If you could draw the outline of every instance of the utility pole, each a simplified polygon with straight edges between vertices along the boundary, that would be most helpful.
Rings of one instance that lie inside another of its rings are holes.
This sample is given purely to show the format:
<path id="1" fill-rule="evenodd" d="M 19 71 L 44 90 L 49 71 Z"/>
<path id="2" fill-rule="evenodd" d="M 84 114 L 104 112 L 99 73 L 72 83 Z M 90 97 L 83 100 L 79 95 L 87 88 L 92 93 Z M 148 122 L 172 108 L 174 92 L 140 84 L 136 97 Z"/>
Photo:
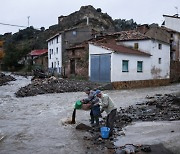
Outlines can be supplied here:
<path id="1" fill-rule="evenodd" d="M 28 18 L 28 28 L 29 26 L 29 20 L 30 16 L 26 17 Z"/>

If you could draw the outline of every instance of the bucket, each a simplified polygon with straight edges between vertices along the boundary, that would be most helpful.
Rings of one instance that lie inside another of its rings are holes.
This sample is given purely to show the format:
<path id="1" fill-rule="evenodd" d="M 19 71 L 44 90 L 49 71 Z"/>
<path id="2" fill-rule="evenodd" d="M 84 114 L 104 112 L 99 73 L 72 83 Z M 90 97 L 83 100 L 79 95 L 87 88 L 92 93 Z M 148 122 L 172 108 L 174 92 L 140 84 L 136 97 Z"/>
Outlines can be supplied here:
<path id="1" fill-rule="evenodd" d="M 110 128 L 108 127 L 101 127 L 101 134 L 102 138 L 107 139 L 105 138 L 109 138 L 109 136 Z"/>
<path id="2" fill-rule="evenodd" d="M 77 101 L 76 101 L 75 105 L 75 109 L 81 109 L 82 105 L 81 101 L 79 100 Z"/>

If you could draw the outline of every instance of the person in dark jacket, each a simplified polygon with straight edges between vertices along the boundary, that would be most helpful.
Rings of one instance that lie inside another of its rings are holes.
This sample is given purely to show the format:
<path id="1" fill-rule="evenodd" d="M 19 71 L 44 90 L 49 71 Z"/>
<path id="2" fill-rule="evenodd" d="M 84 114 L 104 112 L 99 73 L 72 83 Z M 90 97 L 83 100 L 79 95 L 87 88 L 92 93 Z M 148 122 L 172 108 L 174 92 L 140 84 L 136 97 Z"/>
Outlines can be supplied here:
<path id="1" fill-rule="evenodd" d="M 100 107 L 98 103 L 99 102 L 99 98 L 96 96 L 96 92 L 95 90 L 91 90 L 91 89 L 87 87 L 88 88 L 85 88 L 84 92 L 89 96 L 81 101 L 86 104 L 89 103 L 91 104 L 90 114 L 91 120 L 90 120 L 92 125 L 95 126 L 99 126 L 99 118 L 101 114 L 100 111 Z M 94 123 L 95 122 L 97 123 Z"/>

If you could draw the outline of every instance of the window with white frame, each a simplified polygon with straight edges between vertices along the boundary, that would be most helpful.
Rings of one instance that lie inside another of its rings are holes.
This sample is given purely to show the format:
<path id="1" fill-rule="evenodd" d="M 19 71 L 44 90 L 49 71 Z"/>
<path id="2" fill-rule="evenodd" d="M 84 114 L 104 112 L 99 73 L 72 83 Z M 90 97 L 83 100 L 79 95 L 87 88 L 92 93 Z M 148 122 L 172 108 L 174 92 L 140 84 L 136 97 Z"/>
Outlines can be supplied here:
<path id="1" fill-rule="evenodd" d="M 127 60 L 122 60 L 122 72 L 128 72 L 129 70 L 128 65 L 129 61 Z"/>
<path id="2" fill-rule="evenodd" d="M 143 61 L 137 61 L 137 72 L 143 72 Z"/>

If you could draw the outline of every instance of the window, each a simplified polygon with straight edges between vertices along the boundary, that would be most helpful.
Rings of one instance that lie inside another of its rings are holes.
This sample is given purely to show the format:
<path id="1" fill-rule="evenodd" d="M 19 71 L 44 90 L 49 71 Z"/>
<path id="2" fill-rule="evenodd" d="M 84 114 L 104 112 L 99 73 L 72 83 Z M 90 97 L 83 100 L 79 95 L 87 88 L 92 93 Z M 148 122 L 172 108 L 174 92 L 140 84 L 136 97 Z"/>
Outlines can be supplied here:
<path id="1" fill-rule="evenodd" d="M 161 64 L 161 58 L 159 58 L 158 61 L 159 64 Z"/>
<path id="2" fill-rule="evenodd" d="M 128 72 L 128 62 L 130 61 L 127 60 L 123 60 L 122 63 L 122 72 Z"/>
<path id="3" fill-rule="evenodd" d="M 56 41 L 58 44 L 58 38 L 57 36 Z"/>
<path id="4" fill-rule="evenodd" d="M 56 49 L 56 54 L 58 54 L 58 46 Z"/>
<path id="5" fill-rule="evenodd" d="M 74 56 L 75 55 L 75 51 L 73 49 L 72 51 L 72 55 Z"/>
<path id="6" fill-rule="evenodd" d="M 138 43 L 134 43 L 134 49 L 136 49 L 136 51 L 139 47 Z"/>
<path id="7" fill-rule="evenodd" d="M 52 61 L 51 66 L 53 69 L 53 63 Z"/>
<path id="8" fill-rule="evenodd" d="M 158 49 L 162 50 L 160 49 L 162 49 L 162 44 L 158 44 Z"/>
<path id="9" fill-rule="evenodd" d="M 78 32 L 74 31 L 71 33 L 75 36 L 77 33 Z"/>
<path id="10" fill-rule="evenodd" d="M 143 61 L 137 61 L 137 72 L 143 72 Z"/>

